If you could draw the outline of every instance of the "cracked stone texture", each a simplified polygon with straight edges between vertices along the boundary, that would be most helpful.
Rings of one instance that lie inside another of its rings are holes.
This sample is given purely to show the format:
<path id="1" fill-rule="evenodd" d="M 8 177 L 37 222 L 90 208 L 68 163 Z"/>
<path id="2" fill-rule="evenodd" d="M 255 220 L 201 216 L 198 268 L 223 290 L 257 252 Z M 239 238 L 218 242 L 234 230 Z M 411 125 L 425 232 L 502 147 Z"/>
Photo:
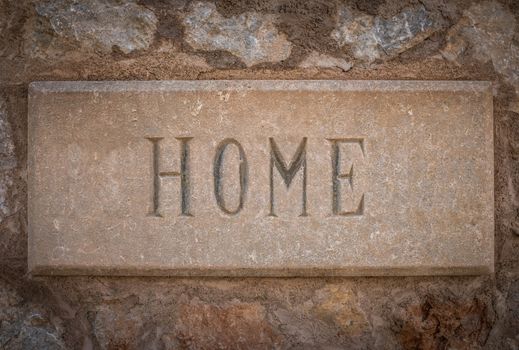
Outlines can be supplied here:
<path id="1" fill-rule="evenodd" d="M 14 145 L 12 135 L 11 126 L 8 120 L 7 114 L 7 110 L 6 101 L 0 97 L 0 170 L 6 170 L 14 168 L 16 165 L 16 159 L 14 150 Z"/>
<path id="2" fill-rule="evenodd" d="M 11 128 L 8 117 L 6 102 L 4 98 L 0 97 L 0 174 L 2 175 L 0 178 L 0 223 L 2 223 L 6 217 L 10 216 L 14 211 L 13 204 L 11 200 L 10 191 L 13 184 L 13 169 L 17 163 Z"/>
<path id="3" fill-rule="evenodd" d="M 483 62 L 491 61 L 496 71 L 503 76 L 505 82 L 512 84 L 519 94 L 519 45 L 516 37 L 514 41 L 517 23 L 516 17 L 497 2 L 483 2 L 473 5 L 463 12 L 463 17 L 448 31 L 446 39 L 447 43 L 441 52 L 446 59 L 459 63 L 464 57 L 468 56 Z"/>
<path id="4" fill-rule="evenodd" d="M 57 319 L 51 320 L 49 310 L 33 304 L 29 302 L 9 284 L 0 279 L 0 348 L 5 349 L 16 349 L 31 350 L 44 349 L 55 350 L 67 348 L 63 342 L 60 330 L 60 326 Z"/>
<path id="5" fill-rule="evenodd" d="M 228 18 L 223 17 L 216 9 L 214 4 L 206 2 L 196 2 L 191 6 L 189 11 L 182 21 L 185 27 L 185 41 L 198 50 L 220 50 L 227 51 L 237 56 L 248 66 L 266 62 L 277 62 L 287 59 L 291 52 L 291 43 L 287 40 L 285 35 L 279 32 L 276 27 L 272 16 L 262 16 L 253 12 L 249 12 Z"/>
<path id="6" fill-rule="evenodd" d="M 517 54 L 519 6 L 517 1 L 421 0 L 428 13 L 438 13 L 442 27 L 428 38 L 422 37 L 392 60 L 381 58 L 371 65 L 355 57 L 349 43 L 340 48 L 332 36 L 339 7 L 332 2 L 284 0 L 215 1 L 216 11 L 227 20 L 252 13 L 261 18 L 277 16 L 273 28 L 292 44 L 290 56 L 282 62 L 244 69 L 239 57 L 224 51 L 194 52 L 184 41 L 184 19 L 189 7 L 186 1 L 141 0 L 130 7 L 154 13 L 158 30 L 148 48 L 126 54 L 119 52 L 92 52 L 92 43 L 85 46 L 71 37 L 63 37 L 53 30 L 47 17 L 38 15 L 32 0 L 0 1 L 0 90 L 2 130 L 6 119 L 9 131 L 1 137 L 0 164 L 10 164 L 8 169 L 0 171 L 0 183 L 10 183 L 1 202 L 12 214 L 0 220 L 0 349 L 244 349 L 247 341 L 259 348 L 276 349 L 468 349 L 519 350 L 519 236 L 513 230 L 519 226 L 519 108 L 516 91 Z M 28 83 L 36 80 L 277 79 L 368 79 L 489 80 L 494 82 L 495 166 L 496 273 L 494 277 L 332 278 L 291 279 L 115 278 L 88 277 L 33 279 L 26 275 L 26 212 L 25 173 L 26 151 L 26 99 Z M 355 1 L 355 16 L 377 17 L 389 21 L 407 8 L 417 8 L 416 1 Z M 348 70 L 297 67 L 312 51 L 333 57 L 341 57 L 354 65 Z M 373 45 L 370 36 L 360 36 L 356 43 L 366 52 Z M 462 39 L 459 51 L 447 49 L 458 38 Z M 74 25 L 88 25 L 89 21 L 77 20 Z M 127 2 L 121 1 L 111 5 L 116 9 Z M 111 29 L 104 21 L 95 26 Z M 121 22 L 116 18 L 108 21 L 114 25 Z"/>
<path id="7" fill-rule="evenodd" d="M 157 23 L 154 13 L 130 0 L 117 1 L 107 0 L 87 0 L 83 1 L 69 0 L 58 0 L 56 1 L 44 1 L 35 3 L 35 9 L 40 21 L 46 19 L 50 28 L 46 28 L 42 25 L 36 27 L 32 34 L 32 44 L 28 49 L 36 51 L 43 50 L 47 40 L 55 47 L 68 44 L 76 45 L 87 51 L 98 51 L 104 53 L 110 53 L 115 48 L 126 54 L 138 50 L 147 49 L 153 41 Z M 52 37 L 49 39 L 45 29 L 53 32 Z"/>
<path id="8" fill-rule="evenodd" d="M 10 256 L 15 253 L 25 249 L 25 239 L 21 240 L 18 238 L 23 234 L 22 229 L 21 214 L 21 210 L 25 203 L 23 203 L 24 191 L 24 185 L 19 176 L 24 174 L 18 167 L 19 162 L 17 158 L 15 143 L 15 135 L 13 132 L 13 127 L 9 121 L 8 100 L 0 93 L 0 251 L 3 251 L 2 257 Z"/>
<path id="9" fill-rule="evenodd" d="M 351 48 L 354 57 L 362 61 L 372 62 L 378 59 L 389 59 L 421 42 L 439 29 L 439 23 L 432 14 L 427 11 L 423 5 L 406 8 L 396 15 L 388 19 L 381 16 L 374 16 L 359 12 L 348 7 L 342 7 L 339 11 L 337 22 L 337 27 L 331 34 L 340 47 Z"/>

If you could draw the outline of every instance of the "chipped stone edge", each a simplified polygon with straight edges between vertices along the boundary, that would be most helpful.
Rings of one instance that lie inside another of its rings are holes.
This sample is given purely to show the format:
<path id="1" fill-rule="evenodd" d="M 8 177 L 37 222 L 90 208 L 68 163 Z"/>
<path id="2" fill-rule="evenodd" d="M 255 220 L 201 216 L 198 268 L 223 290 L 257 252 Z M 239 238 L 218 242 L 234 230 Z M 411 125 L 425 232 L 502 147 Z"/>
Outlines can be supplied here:
<path id="1" fill-rule="evenodd" d="M 418 91 L 464 91 L 483 92 L 491 88 L 491 81 L 448 81 L 388 80 L 258 80 L 174 80 L 170 81 L 37 81 L 29 84 L 29 95 L 34 92 L 46 93 L 61 92 L 136 92 L 207 91 L 231 90 L 250 91 L 254 90 L 267 91 L 295 91 L 299 90 L 308 91 Z"/>

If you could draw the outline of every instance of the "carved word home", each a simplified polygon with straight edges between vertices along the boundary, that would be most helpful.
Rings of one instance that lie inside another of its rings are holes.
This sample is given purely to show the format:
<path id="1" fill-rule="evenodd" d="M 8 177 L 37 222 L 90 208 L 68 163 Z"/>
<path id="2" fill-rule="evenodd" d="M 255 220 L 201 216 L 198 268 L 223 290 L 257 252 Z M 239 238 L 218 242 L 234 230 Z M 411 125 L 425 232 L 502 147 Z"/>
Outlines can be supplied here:
<path id="1" fill-rule="evenodd" d="M 248 189 L 249 164 L 244 150 L 240 142 L 233 138 L 226 138 L 219 143 L 215 151 L 213 167 L 214 197 L 218 206 L 224 214 L 236 215 L 243 209 Z M 180 191 L 181 195 L 180 216 L 193 216 L 190 203 L 191 191 L 190 173 L 192 168 L 190 161 L 190 142 L 193 137 L 176 137 L 180 144 L 180 171 L 162 171 L 160 163 L 160 142 L 163 137 L 147 137 L 152 144 L 153 170 L 153 209 L 150 215 L 162 217 L 160 211 L 161 185 L 162 179 L 169 177 L 180 178 Z M 269 216 L 277 216 L 275 212 L 274 177 L 274 171 L 278 171 L 287 189 L 291 186 L 292 182 L 298 171 L 302 171 L 301 208 L 300 217 L 309 215 L 307 209 L 307 138 L 303 137 L 292 159 L 287 163 L 274 138 L 270 137 L 268 141 L 270 158 L 268 166 L 269 170 Z M 364 155 L 364 138 L 340 138 L 326 140 L 330 143 L 331 153 L 330 165 L 332 175 L 330 181 L 332 192 L 330 210 L 333 215 L 344 216 L 355 216 L 362 215 L 364 211 L 364 194 L 354 211 L 346 211 L 341 209 L 341 189 L 343 180 L 353 189 L 353 163 L 348 172 L 344 173 L 340 168 L 341 155 L 339 145 L 348 143 L 358 145 Z M 224 160 L 225 152 L 228 147 L 236 147 L 239 153 L 239 166 L 237 170 L 239 174 L 239 182 L 238 205 L 234 208 L 230 208 L 226 205 L 222 192 L 222 168 Z"/>
<path id="2" fill-rule="evenodd" d="M 50 275 L 275 276 L 445 275 L 484 274 L 493 273 L 494 185 L 492 91 L 489 82 L 405 81 L 103 81 L 99 82 L 34 82 L 29 87 L 28 148 L 28 266 L 32 275 Z"/>

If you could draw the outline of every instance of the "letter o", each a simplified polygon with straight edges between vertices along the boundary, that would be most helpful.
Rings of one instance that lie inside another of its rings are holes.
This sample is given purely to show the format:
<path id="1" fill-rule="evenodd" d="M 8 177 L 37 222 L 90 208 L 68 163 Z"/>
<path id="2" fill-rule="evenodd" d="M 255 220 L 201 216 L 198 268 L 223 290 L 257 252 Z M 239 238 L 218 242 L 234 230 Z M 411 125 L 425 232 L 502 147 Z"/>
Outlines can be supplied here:
<path id="1" fill-rule="evenodd" d="M 228 138 L 220 142 L 216 149 L 216 151 L 213 166 L 214 190 L 216 201 L 220 209 L 225 213 L 230 215 L 234 215 L 241 211 L 243 207 L 247 190 L 248 174 L 248 165 L 244 150 L 240 143 L 236 140 L 232 138 Z M 222 194 L 221 171 L 222 163 L 225 151 L 228 145 L 234 145 L 238 148 L 240 159 L 239 172 L 240 184 L 239 205 L 233 210 L 227 208 Z"/>

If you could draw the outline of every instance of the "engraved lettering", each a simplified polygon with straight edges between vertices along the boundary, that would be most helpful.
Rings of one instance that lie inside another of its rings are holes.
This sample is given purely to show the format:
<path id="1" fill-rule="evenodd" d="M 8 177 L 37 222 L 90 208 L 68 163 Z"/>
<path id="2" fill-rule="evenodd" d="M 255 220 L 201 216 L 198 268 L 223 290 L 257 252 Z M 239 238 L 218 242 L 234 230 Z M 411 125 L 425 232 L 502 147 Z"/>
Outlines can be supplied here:
<path id="1" fill-rule="evenodd" d="M 286 188 L 288 189 L 293 179 L 300 168 L 303 168 L 302 201 L 302 212 L 299 216 L 307 216 L 307 195 L 306 190 L 307 178 L 306 155 L 306 148 L 307 138 L 304 137 L 298 147 L 292 160 L 289 165 L 287 165 L 278 147 L 273 138 L 269 138 L 270 146 L 270 209 L 269 216 L 277 216 L 275 213 L 274 190 L 274 182 L 273 178 L 274 166 L 276 167 L 284 181 Z"/>
<path id="2" fill-rule="evenodd" d="M 351 189 L 353 192 L 353 163 L 348 173 L 341 173 L 340 166 L 340 160 L 341 158 L 339 145 L 342 143 L 358 144 L 361 149 L 363 156 L 365 156 L 364 139 L 360 138 L 341 138 L 339 139 L 328 139 L 332 146 L 332 150 L 331 154 L 332 162 L 332 211 L 334 215 L 341 216 L 359 216 L 364 214 L 364 195 L 363 193 L 356 210 L 352 211 L 345 211 L 341 210 L 341 180 L 347 179 Z"/>
<path id="3" fill-rule="evenodd" d="M 190 213 L 190 187 L 189 164 L 189 142 L 193 137 L 181 137 L 175 138 L 181 142 L 180 157 L 180 171 L 160 171 L 160 148 L 159 144 L 163 137 L 148 137 L 147 139 L 152 143 L 153 147 L 153 196 L 152 211 L 148 214 L 151 216 L 162 217 L 160 210 L 161 186 L 162 178 L 167 177 L 180 177 L 181 209 L 181 216 L 192 216 Z"/>
<path id="4" fill-rule="evenodd" d="M 249 171 L 247 158 L 241 144 L 235 138 L 226 138 L 217 145 L 213 165 L 214 194 L 218 207 L 225 213 L 229 215 L 236 215 L 243 209 L 248 188 L 248 177 Z M 163 178 L 174 177 L 179 177 L 181 198 L 180 209 L 180 216 L 192 216 L 190 212 L 190 193 L 189 142 L 193 137 L 180 137 L 176 138 L 180 143 L 180 171 L 161 171 L 160 166 L 162 137 L 146 137 L 152 143 L 153 157 L 153 185 L 152 208 L 149 212 L 149 216 L 162 217 L 161 208 L 162 184 Z M 274 167 L 278 171 L 287 189 L 289 189 L 294 179 L 300 170 L 302 175 L 302 191 L 301 216 L 308 216 L 307 209 L 307 166 L 306 153 L 307 137 L 302 138 L 291 160 L 287 163 L 274 138 L 269 137 L 270 151 L 270 161 L 269 165 L 270 177 L 270 189 L 269 216 L 277 217 L 274 189 Z M 365 156 L 365 146 L 363 138 L 335 138 L 326 140 L 331 143 L 332 189 L 332 214 L 338 216 L 360 216 L 364 214 L 365 202 L 365 196 L 363 193 L 355 210 L 342 210 L 341 205 L 341 188 L 345 179 L 353 194 L 354 188 L 354 164 L 352 164 L 348 172 L 341 172 L 341 144 L 353 144 L 359 146 L 364 158 Z M 240 188 L 239 192 L 238 203 L 235 208 L 230 208 L 225 201 L 222 181 L 224 160 L 227 148 L 231 145 L 235 146 L 239 153 L 239 182 Z"/>
<path id="5" fill-rule="evenodd" d="M 214 191 L 217 203 L 220 209 L 225 213 L 230 215 L 234 215 L 240 212 L 243 207 L 247 190 L 248 174 L 248 166 L 246 157 L 243 149 L 240 143 L 236 139 L 228 138 L 222 141 L 217 147 L 213 164 Z M 228 145 L 233 145 L 238 148 L 240 160 L 239 171 L 240 184 L 239 203 L 237 207 L 233 210 L 227 208 L 222 193 L 222 177 L 221 170 L 225 152 Z"/>

